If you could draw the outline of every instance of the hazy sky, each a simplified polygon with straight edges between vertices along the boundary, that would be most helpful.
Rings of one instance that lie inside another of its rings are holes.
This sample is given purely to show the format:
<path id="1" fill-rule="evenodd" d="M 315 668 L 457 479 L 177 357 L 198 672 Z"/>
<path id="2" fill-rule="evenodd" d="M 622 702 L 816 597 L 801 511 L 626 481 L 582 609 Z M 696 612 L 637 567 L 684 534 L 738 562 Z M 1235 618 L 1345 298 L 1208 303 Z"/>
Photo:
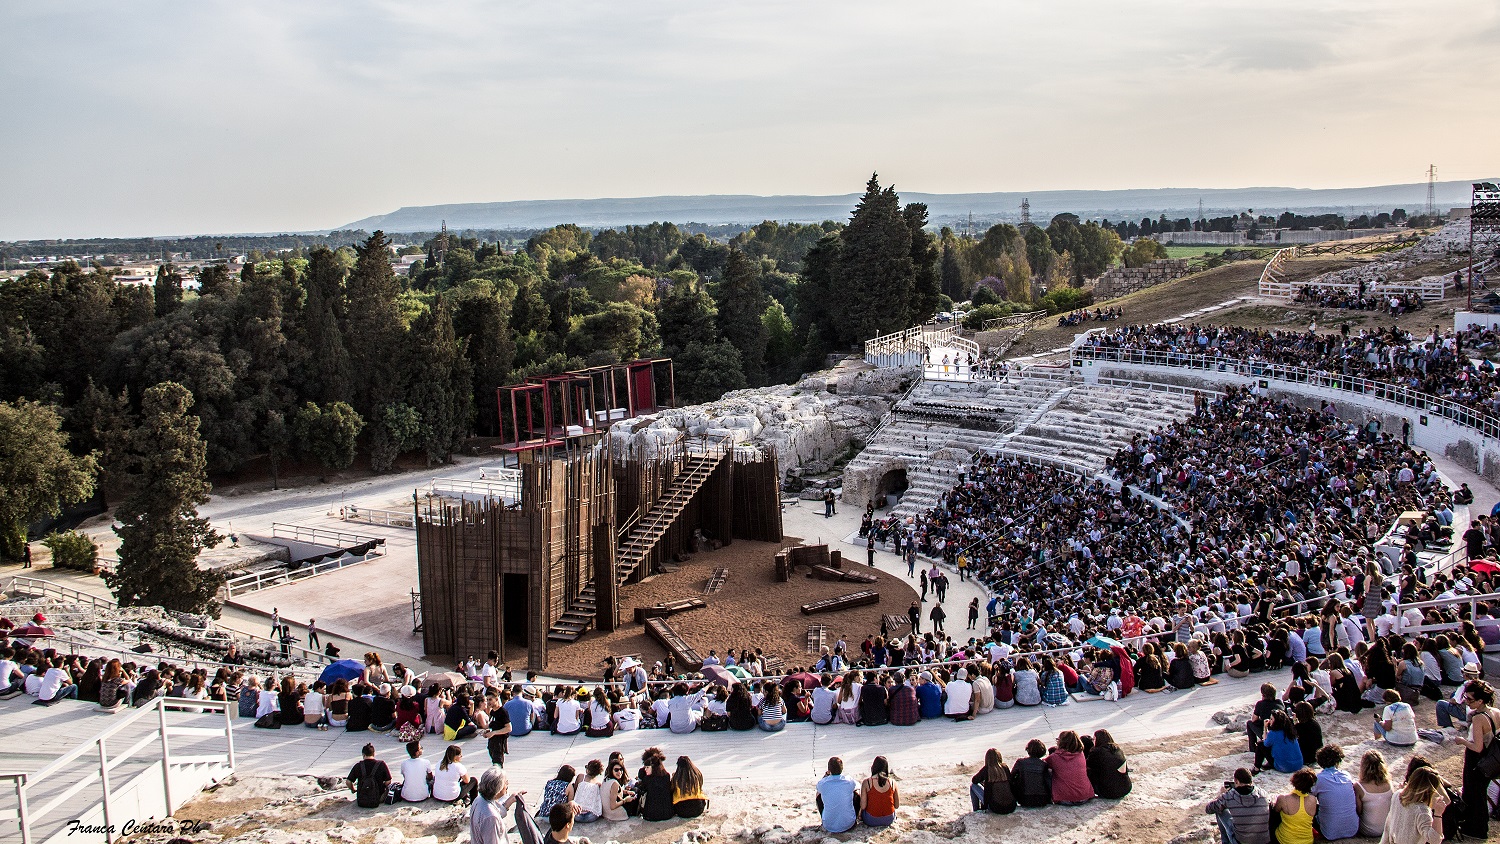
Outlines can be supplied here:
<path id="1" fill-rule="evenodd" d="M 859 191 L 872 169 L 902 190 L 939 192 L 1087 188 L 1291 186 L 1336 187 L 1420 181 L 1429 162 L 1445 180 L 1477 177 L 1500 169 L 1500 5 L 1491 0 L 1345 0 L 978 2 L 612 0 L 608 2 L 193 2 L 1 4 L 0 239 L 321 229 L 402 206 L 474 201 L 709 193 L 832 194 Z"/>

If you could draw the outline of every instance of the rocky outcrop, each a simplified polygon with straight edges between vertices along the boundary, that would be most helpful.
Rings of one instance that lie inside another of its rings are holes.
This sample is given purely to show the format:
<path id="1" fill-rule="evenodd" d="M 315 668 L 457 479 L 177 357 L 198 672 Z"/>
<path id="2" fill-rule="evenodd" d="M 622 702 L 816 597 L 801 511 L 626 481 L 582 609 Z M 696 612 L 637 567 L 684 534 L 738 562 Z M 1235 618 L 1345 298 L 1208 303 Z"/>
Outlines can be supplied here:
<path id="1" fill-rule="evenodd" d="M 890 400 L 879 392 L 889 384 L 897 387 L 901 379 L 887 376 L 859 378 L 842 375 L 836 380 L 825 374 L 805 379 L 797 384 L 733 391 L 714 402 L 661 412 L 615 423 L 610 430 L 610 447 L 616 456 L 650 457 L 686 437 L 729 436 L 737 443 L 750 443 L 776 449 L 782 474 L 795 467 L 820 472 L 845 454 L 854 440 L 864 441 L 889 409 Z M 829 392 L 830 383 L 838 383 L 838 392 Z M 845 380 L 850 383 L 850 391 L 843 388 Z"/>

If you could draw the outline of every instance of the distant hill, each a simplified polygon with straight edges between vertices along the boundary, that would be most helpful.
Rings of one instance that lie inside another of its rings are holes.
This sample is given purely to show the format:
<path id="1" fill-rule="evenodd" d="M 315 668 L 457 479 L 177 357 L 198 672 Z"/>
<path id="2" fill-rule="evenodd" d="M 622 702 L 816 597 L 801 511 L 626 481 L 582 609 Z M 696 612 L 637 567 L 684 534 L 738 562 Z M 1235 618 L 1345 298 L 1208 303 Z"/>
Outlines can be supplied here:
<path id="1" fill-rule="evenodd" d="M 682 223 L 755 223 L 768 219 L 803 222 L 847 219 L 860 195 L 853 193 L 834 196 L 778 196 L 722 195 L 517 201 L 405 207 L 345 224 L 336 229 L 399 232 L 436 231 L 445 220 L 450 230 L 540 228 L 566 223 L 588 226 L 615 226 L 663 221 Z M 1178 212 L 1176 216 L 1195 215 L 1201 199 L 1205 213 L 1254 209 L 1265 214 L 1287 210 L 1351 211 L 1387 211 L 1400 206 L 1416 214 L 1426 205 L 1426 182 L 1355 188 L 1313 189 L 1266 187 L 1219 189 L 1171 188 L 1102 191 L 1082 190 L 949 194 L 900 192 L 904 202 L 926 202 L 932 220 L 962 218 L 972 212 L 979 219 L 1016 219 L 1023 196 L 1029 200 L 1033 219 L 1044 220 L 1059 212 L 1070 211 L 1084 217 L 1128 217 Z M 1450 181 L 1437 184 L 1437 204 L 1441 212 L 1469 203 L 1471 181 Z"/>

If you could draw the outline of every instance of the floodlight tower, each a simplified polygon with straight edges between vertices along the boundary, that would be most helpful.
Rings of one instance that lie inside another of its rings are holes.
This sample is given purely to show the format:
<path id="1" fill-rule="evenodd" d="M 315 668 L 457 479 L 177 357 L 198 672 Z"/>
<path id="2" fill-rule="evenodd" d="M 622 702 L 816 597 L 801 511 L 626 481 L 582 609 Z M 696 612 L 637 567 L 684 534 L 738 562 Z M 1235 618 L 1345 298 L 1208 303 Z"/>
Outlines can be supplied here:
<path id="1" fill-rule="evenodd" d="M 1427 173 L 1428 180 L 1425 215 L 1430 218 L 1435 216 L 1435 190 L 1436 180 L 1435 165 L 1430 165 Z"/>

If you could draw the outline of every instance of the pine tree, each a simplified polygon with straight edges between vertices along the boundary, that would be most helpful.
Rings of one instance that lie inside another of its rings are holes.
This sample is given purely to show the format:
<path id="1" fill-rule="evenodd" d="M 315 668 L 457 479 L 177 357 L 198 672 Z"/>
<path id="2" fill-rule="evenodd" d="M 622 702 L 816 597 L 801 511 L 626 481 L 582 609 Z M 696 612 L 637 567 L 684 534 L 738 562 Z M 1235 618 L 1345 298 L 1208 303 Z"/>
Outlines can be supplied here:
<path id="1" fill-rule="evenodd" d="M 765 358 L 767 341 L 761 318 L 766 306 L 766 298 L 760 284 L 758 266 L 736 247 L 731 247 L 722 279 L 718 288 L 718 327 L 724 339 L 738 350 L 745 380 L 751 387 L 766 384 Z"/>
<path id="2" fill-rule="evenodd" d="M 666 355 L 674 357 L 691 343 L 696 342 L 706 345 L 712 345 L 721 339 L 717 325 L 717 311 L 714 301 L 703 289 L 696 279 L 679 281 L 670 288 L 662 299 L 657 311 L 663 348 Z"/>
<path id="3" fill-rule="evenodd" d="M 202 549 L 215 547 L 222 538 L 195 509 L 209 500 L 206 447 L 198 432 L 198 419 L 188 412 L 192 399 L 188 389 L 173 382 L 164 382 L 148 389 L 142 397 L 140 420 L 131 437 L 131 475 L 133 490 L 115 513 L 120 525 L 114 529 L 120 539 L 118 568 L 104 578 L 122 606 L 158 606 L 187 613 L 218 613 L 217 591 L 224 581 L 222 575 L 198 569 L 197 558 Z"/>
<path id="4" fill-rule="evenodd" d="M 869 180 L 866 191 L 841 235 L 842 248 L 830 304 L 839 342 L 848 346 L 910 325 L 916 274 L 911 255 L 911 234 L 893 187 L 882 190 L 876 173 Z"/>
<path id="5" fill-rule="evenodd" d="M 409 370 L 408 402 L 421 419 L 418 443 L 425 450 L 429 464 L 448 461 L 468 432 L 473 413 L 473 368 L 466 356 L 465 343 L 456 337 L 450 308 L 445 297 L 440 297 L 430 311 L 419 316 L 413 323 L 409 336 L 408 366 Z"/>

